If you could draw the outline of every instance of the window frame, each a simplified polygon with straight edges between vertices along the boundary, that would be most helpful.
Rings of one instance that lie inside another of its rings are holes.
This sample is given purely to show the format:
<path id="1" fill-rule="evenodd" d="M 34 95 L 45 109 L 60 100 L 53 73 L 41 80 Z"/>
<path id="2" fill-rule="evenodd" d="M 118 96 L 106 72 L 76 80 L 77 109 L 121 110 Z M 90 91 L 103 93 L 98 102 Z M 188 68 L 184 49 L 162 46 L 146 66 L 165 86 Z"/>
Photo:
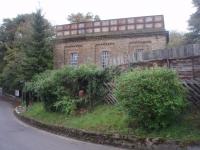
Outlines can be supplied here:
<path id="1" fill-rule="evenodd" d="M 101 61 L 101 65 L 104 69 L 105 68 L 109 66 L 110 52 L 111 51 L 106 50 L 102 50 L 104 51 L 101 51 L 101 57 L 100 55 L 101 59 L 100 57 Z"/>
<path id="2" fill-rule="evenodd" d="M 135 59 L 138 60 L 139 60 L 140 56 L 141 53 L 145 51 L 144 48 L 137 48 L 135 51 L 134 56 L 135 54 Z"/>
<path id="3" fill-rule="evenodd" d="M 79 65 L 78 64 L 78 60 L 79 56 L 78 52 L 71 52 L 70 55 L 70 65 L 75 66 Z"/>

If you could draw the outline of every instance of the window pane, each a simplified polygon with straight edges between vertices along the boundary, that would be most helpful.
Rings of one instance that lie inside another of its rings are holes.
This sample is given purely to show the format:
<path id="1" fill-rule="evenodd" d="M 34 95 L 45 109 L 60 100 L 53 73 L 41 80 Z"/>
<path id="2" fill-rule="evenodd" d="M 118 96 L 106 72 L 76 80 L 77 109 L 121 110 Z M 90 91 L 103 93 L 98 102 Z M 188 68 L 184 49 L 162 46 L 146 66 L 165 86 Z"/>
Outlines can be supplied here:
<path id="1" fill-rule="evenodd" d="M 162 21 L 163 17 L 162 19 L 162 16 L 155 16 L 155 18 L 154 18 L 156 22 L 158 21 Z"/>
<path id="2" fill-rule="evenodd" d="M 121 24 L 126 24 L 126 19 L 119 19 L 118 22 L 121 26 Z"/>
<path id="3" fill-rule="evenodd" d="M 126 30 L 126 26 L 119 26 L 119 30 L 121 31 Z"/>
<path id="4" fill-rule="evenodd" d="M 77 30 L 71 30 L 71 34 L 73 35 L 77 34 Z"/>
<path id="5" fill-rule="evenodd" d="M 102 26 L 109 26 L 109 21 L 102 21 Z"/>
<path id="6" fill-rule="evenodd" d="M 100 23 L 102 22 L 97 21 L 99 22 L 94 22 L 94 26 L 97 27 L 95 26 L 100 26 Z"/>
<path id="7" fill-rule="evenodd" d="M 102 30 L 102 32 L 108 32 L 109 31 L 109 27 L 103 27 Z"/>
<path id="8" fill-rule="evenodd" d="M 139 23 L 143 23 L 144 21 L 142 17 L 140 18 L 136 18 L 136 22 Z"/>
<path id="9" fill-rule="evenodd" d="M 91 28 L 89 28 L 87 29 L 86 30 L 87 33 L 92 33 L 93 31 L 93 29 Z"/>
<path id="10" fill-rule="evenodd" d="M 152 22 L 153 21 L 153 17 L 146 17 L 145 20 L 145 22 Z"/>
<path id="11" fill-rule="evenodd" d="M 112 25 L 117 25 L 117 20 L 111 20 L 110 23 Z"/>
<path id="12" fill-rule="evenodd" d="M 149 28 L 153 28 L 153 24 L 151 23 L 149 23 L 144 25 L 146 26 L 144 27 Z"/>
<path id="13" fill-rule="evenodd" d="M 89 23 L 86 23 L 85 27 L 86 25 L 86 28 L 90 28 L 93 27 L 93 23 L 91 22 L 87 22 Z"/>
<path id="14" fill-rule="evenodd" d="M 117 31 L 117 26 L 111 26 L 110 29 L 112 31 Z"/>
<path id="15" fill-rule="evenodd" d="M 70 32 L 69 31 L 65 31 L 64 34 L 65 35 L 70 35 Z"/>
<path id="16" fill-rule="evenodd" d="M 144 28 L 144 24 L 137 24 L 136 27 L 136 29 L 143 29 Z"/>
<path id="17" fill-rule="evenodd" d="M 97 33 L 95 32 L 100 32 L 101 31 L 100 28 L 94 28 L 94 32 Z"/>
<path id="18" fill-rule="evenodd" d="M 85 30 L 84 29 L 80 29 L 78 32 L 80 33 L 78 34 L 84 34 L 85 32 Z"/>
<path id="19" fill-rule="evenodd" d="M 128 25 L 128 30 L 134 30 L 135 29 L 135 25 Z"/>
<path id="20" fill-rule="evenodd" d="M 134 18 L 129 18 L 128 20 L 128 24 L 133 24 L 135 22 Z"/>
<path id="21" fill-rule="evenodd" d="M 163 24 L 161 23 L 155 23 L 155 28 L 162 28 L 163 26 Z"/>
<path id="22" fill-rule="evenodd" d="M 71 24 L 71 29 L 77 29 L 77 24 Z"/>
<path id="23" fill-rule="evenodd" d="M 64 28 L 65 30 L 69 30 L 70 29 L 70 25 L 65 25 Z"/>
<path id="24" fill-rule="evenodd" d="M 84 28 L 85 26 L 85 24 L 84 23 L 80 23 L 79 26 L 79 28 Z"/>

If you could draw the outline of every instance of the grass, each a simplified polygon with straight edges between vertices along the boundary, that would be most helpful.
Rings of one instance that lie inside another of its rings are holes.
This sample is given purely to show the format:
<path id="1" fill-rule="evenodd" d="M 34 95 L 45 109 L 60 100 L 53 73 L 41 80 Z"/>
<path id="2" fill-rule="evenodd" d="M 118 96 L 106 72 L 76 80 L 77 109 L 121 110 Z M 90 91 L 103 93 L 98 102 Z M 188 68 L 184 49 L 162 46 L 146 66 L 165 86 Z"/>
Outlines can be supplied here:
<path id="1" fill-rule="evenodd" d="M 28 111 L 24 114 L 25 116 L 30 117 L 36 119 L 45 123 L 63 126 L 67 127 L 76 128 L 93 131 L 104 132 L 120 132 L 120 133 L 124 132 L 126 133 L 124 126 L 126 126 L 126 118 L 124 114 L 123 116 L 123 113 L 119 111 L 117 107 L 113 106 L 104 105 L 102 106 L 98 106 L 94 111 L 90 112 L 87 113 L 83 115 L 73 116 L 67 117 L 66 115 L 58 113 L 48 112 L 45 111 L 41 103 L 36 103 L 31 107 L 30 107 Z"/>
<path id="2" fill-rule="evenodd" d="M 62 126 L 74 128 L 82 129 L 90 131 L 94 131 L 108 133 L 131 134 L 141 137 L 158 137 L 166 139 L 180 140 L 184 142 L 196 141 L 200 141 L 200 114 L 190 113 L 185 114 L 182 119 L 176 122 L 168 128 L 157 131 L 147 132 L 140 128 L 132 129 L 128 128 L 127 117 L 115 106 L 111 106 L 105 105 L 99 106 L 93 111 L 87 113 L 83 115 L 75 116 L 68 117 L 63 114 L 48 112 L 45 111 L 41 103 L 35 103 L 24 115 L 35 119 L 45 123 Z"/>

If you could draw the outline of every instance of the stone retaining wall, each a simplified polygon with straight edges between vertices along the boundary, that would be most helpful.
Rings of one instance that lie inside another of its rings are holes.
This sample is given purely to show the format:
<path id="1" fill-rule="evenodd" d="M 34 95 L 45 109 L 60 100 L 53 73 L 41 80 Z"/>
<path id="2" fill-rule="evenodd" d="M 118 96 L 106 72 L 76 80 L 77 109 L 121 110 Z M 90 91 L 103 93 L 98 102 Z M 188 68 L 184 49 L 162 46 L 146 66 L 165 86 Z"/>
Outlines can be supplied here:
<path id="1" fill-rule="evenodd" d="M 68 128 L 63 127 L 59 126 L 49 125 L 24 116 L 14 111 L 15 116 L 20 120 L 30 125 L 43 130 L 56 134 L 67 137 L 71 137 L 79 140 L 93 142 L 93 143 L 111 145 L 123 148 L 125 148 L 137 150 L 192 150 L 195 145 L 200 145 L 198 142 L 182 143 L 178 141 L 171 141 L 158 138 L 139 138 L 135 136 L 129 135 L 109 134 L 105 134 L 93 132 L 89 132 L 84 130 Z"/>

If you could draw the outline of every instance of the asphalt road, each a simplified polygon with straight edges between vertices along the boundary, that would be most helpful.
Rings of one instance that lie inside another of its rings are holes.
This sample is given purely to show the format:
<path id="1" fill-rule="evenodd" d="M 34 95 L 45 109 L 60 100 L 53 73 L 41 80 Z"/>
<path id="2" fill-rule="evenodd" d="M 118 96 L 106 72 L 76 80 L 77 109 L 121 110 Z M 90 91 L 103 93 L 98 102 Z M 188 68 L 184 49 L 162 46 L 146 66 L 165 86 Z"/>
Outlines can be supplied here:
<path id="1" fill-rule="evenodd" d="M 49 133 L 46 132 L 29 126 L 17 120 L 13 114 L 13 109 L 9 103 L 0 100 L 0 150 L 120 150 L 120 148 L 115 148 L 96 144 L 88 143 L 68 138 L 66 138 Z"/>

